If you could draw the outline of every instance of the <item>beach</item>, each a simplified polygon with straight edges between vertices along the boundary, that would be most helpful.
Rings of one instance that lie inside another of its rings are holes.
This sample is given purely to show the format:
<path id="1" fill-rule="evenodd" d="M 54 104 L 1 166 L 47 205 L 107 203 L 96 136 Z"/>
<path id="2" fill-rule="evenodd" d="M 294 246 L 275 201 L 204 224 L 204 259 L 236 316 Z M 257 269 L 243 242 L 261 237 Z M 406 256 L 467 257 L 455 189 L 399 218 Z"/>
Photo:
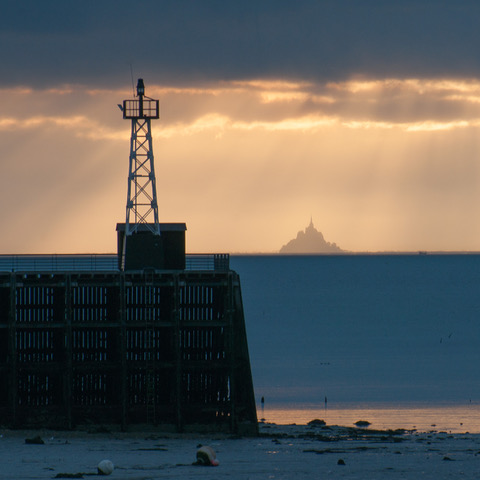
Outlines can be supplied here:
<path id="1" fill-rule="evenodd" d="M 113 462 L 115 469 L 108 479 L 149 480 L 166 478 L 197 479 L 293 479 L 340 478 L 344 479 L 409 478 L 441 479 L 446 478 L 477 478 L 480 470 L 480 434 L 459 433 L 453 434 L 437 431 L 422 432 L 401 430 L 374 430 L 367 428 L 320 425 L 288 425 L 260 424 L 260 435 L 256 437 L 239 437 L 223 434 L 165 434 L 158 432 L 109 432 L 103 428 L 92 431 L 40 431 L 0 430 L 0 478 L 15 479 L 90 478 L 97 475 L 97 466 L 100 461 L 107 459 Z M 215 450 L 220 465 L 215 467 L 195 466 L 196 452 L 201 445 L 208 445 Z M 44 444 L 26 443 L 26 439 L 37 439 L 41 438 Z"/>

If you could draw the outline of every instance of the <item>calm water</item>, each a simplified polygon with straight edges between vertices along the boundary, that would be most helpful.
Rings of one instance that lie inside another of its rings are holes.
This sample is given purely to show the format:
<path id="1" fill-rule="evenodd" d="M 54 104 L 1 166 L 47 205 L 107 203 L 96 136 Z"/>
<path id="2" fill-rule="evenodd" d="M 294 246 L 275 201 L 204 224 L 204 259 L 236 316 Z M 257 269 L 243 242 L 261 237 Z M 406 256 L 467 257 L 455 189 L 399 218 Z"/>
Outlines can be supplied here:
<path id="1" fill-rule="evenodd" d="M 345 256 L 232 256 L 231 267 L 240 273 L 253 378 L 257 401 L 263 396 L 267 407 L 258 417 L 277 423 L 305 423 L 314 418 L 322 418 L 329 423 L 351 424 L 360 419 L 370 421 L 375 428 L 416 427 L 424 431 L 434 428 L 450 431 L 480 432 L 478 406 L 480 400 L 480 255 L 351 255 Z M 324 397 L 328 397 L 328 411 L 323 409 Z"/>

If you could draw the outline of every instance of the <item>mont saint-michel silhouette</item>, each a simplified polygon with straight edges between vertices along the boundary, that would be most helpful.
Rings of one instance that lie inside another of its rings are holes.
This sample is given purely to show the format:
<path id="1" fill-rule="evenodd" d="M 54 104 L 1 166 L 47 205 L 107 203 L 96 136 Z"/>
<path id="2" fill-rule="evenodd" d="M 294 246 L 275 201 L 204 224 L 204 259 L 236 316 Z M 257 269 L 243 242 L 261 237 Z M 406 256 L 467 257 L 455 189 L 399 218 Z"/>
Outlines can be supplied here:
<path id="1" fill-rule="evenodd" d="M 299 231 L 296 238 L 291 240 L 281 248 L 279 253 L 283 254 L 312 253 L 342 253 L 344 251 L 334 243 L 327 242 L 324 238 L 323 234 L 314 227 L 313 219 L 311 219 L 310 223 L 304 231 Z"/>

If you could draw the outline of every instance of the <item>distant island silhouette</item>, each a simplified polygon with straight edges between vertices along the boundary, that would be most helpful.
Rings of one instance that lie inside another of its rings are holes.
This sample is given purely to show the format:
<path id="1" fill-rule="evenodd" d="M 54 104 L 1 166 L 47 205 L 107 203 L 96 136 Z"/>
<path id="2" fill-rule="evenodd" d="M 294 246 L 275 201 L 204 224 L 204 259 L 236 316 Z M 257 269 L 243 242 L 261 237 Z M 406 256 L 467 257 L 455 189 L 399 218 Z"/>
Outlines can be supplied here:
<path id="1" fill-rule="evenodd" d="M 296 238 L 291 240 L 280 249 L 279 253 L 283 254 L 298 253 L 342 253 L 344 251 L 334 243 L 327 242 L 324 238 L 323 234 L 314 227 L 313 219 L 311 219 L 310 223 L 304 231 L 299 231 Z"/>

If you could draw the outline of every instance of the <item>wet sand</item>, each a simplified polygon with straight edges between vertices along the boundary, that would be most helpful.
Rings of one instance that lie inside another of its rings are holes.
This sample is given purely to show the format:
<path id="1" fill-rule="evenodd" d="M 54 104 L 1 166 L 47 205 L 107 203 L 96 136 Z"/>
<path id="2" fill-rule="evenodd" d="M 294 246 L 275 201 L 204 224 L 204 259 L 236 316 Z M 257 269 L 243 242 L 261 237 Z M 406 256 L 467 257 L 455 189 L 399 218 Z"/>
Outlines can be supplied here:
<path id="1" fill-rule="evenodd" d="M 450 478 L 477 478 L 480 471 L 480 434 L 452 434 L 435 431 L 428 432 L 371 430 L 366 428 L 261 424 L 259 438 L 242 438 L 226 435 L 163 434 L 156 432 L 104 433 L 2 430 L 0 440 L 0 479 L 51 479 L 63 474 L 73 475 L 81 473 L 85 479 L 97 475 L 97 464 L 104 459 L 112 460 L 116 470 L 107 478 L 118 479 L 141 480 L 169 478 L 194 479 L 289 479 L 340 478 L 344 479 L 407 478 L 445 479 Z M 219 467 L 202 467 L 193 465 L 199 445 L 209 445 L 215 450 L 220 463 Z M 40 436 L 45 444 L 26 444 L 25 439 Z"/>

